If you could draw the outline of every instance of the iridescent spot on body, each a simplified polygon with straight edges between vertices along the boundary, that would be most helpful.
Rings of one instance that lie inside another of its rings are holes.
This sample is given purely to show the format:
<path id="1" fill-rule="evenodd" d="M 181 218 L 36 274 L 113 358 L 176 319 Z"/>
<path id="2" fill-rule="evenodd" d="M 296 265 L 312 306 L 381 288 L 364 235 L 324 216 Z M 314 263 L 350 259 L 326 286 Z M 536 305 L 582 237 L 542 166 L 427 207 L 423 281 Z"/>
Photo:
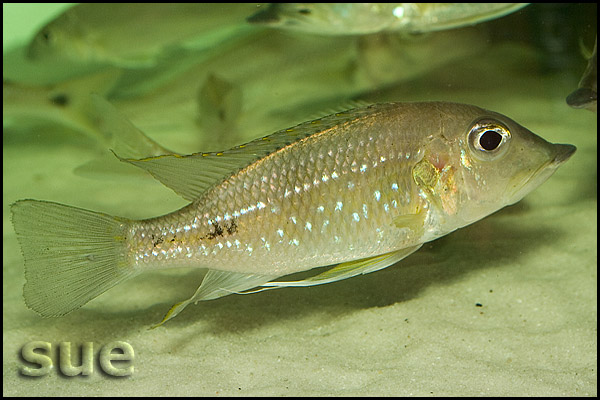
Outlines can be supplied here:
<path id="1" fill-rule="evenodd" d="M 263 247 L 267 249 L 269 252 L 270 250 L 270 245 L 268 241 L 263 237 L 261 237 L 261 239 L 263 243 Z"/>

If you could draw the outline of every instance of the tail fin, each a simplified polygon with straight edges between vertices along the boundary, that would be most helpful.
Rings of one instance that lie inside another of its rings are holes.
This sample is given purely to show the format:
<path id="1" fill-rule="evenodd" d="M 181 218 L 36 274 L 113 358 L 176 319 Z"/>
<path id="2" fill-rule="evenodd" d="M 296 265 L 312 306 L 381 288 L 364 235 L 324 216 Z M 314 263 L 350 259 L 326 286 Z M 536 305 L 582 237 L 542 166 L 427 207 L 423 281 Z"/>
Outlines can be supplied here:
<path id="1" fill-rule="evenodd" d="M 64 315 L 76 309 L 122 281 L 135 275 L 135 270 L 128 260 L 126 242 L 126 232 L 128 220 L 51 202 L 31 200 L 20 200 L 11 206 L 13 225 L 20 243 L 25 261 L 25 273 L 26 281 L 23 291 L 26 305 L 44 317 L 55 317 Z"/>

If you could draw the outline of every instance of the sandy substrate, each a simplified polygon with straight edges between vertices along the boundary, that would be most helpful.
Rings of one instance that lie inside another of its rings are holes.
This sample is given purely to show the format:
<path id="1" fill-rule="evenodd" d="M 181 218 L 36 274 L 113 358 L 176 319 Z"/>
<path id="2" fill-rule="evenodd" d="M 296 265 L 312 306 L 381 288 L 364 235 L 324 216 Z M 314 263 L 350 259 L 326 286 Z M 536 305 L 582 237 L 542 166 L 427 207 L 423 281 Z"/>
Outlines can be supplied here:
<path id="1" fill-rule="evenodd" d="M 172 304 L 191 295 L 201 280 L 201 271 L 150 272 L 114 288 L 76 312 L 60 319 L 43 319 L 26 308 L 22 296 L 23 262 L 9 216 L 9 204 L 23 198 L 46 199 L 133 218 L 149 217 L 174 210 L 186 203 L 160 184 L 140 174 L 138 179 L 93 180 L 74 175 L 72 169 L 96 156 L 86 139 L 56 133 L 3 136 L 3 394 L 15 396 L 208 395 L 278 396 L 315 395 L 528 396 L 597 396 L 597 114 L 567 107 L 563 99 L 576 85 L 579 75 L 537 75 L 509 70 L 500 72 L 465 62 L 425 79 L 368 97 L 369 101 L 442 100 L 471 103 L 506 114 L 549 141 L 575 144 L 579 150 L 551 179 L 519 203 L 477 223 L 431 243 L 397 265 L 372 274 L 318 287 L 276 290 L 245 296 L 236 295 L 192 306 L 164 326 L 153 330 L 147 328 L 159 321 Z M 128 342 L 135 350 L 134 373 L 128 378 L 114 378 L 102 373 L 96 362 L 91 377 L 64 377 L 57 370 L 57 352 L 53 350 L 55 369 L 42 378 L 25 378 L 18 372 L 25 363 L 19 356 L 23 344 L 37 340 L 50 342 L 55 350 L 60 342 L 93 342 L 96 355 L 105 344 L 117 340 Z"/>

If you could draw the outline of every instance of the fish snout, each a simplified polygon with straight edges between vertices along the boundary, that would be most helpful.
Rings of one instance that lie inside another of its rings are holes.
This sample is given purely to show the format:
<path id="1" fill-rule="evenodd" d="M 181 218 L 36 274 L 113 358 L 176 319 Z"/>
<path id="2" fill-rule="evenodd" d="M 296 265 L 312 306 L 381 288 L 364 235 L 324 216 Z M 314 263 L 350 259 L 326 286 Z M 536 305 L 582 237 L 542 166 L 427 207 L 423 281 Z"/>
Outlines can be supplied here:
<path id="1" fill-rule="evenodd" d="M 567 161 L 575 152 L 577 148 L 573 145 L 567 144 L 553 144 L 556 151 L 553 160 L 551 161 L 551 165 L 558 166 Z"/>

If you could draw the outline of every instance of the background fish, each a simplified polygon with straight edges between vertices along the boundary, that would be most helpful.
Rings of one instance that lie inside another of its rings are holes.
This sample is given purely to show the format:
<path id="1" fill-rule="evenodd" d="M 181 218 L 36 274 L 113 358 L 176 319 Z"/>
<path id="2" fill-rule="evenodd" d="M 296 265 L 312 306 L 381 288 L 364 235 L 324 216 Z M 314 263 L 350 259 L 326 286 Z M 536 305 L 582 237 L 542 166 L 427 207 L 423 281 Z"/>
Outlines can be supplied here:
<path id="1" fill-rule="evenodd" d="M 96 74 L 51 85 L 27 85 L 3 80 L 3 128 L 9 130 L 30 130 L 38 132 L 46 130 L 48 126 L 56 125 L 63 130 L 68 129 L 85 135 L 93 139 L 104 150 L 110 149 L 131 157 L 146 157 L 165 154 L 173 154 L 173 152 L 157 143 L 135 127 L 109 103 L 101 97 L 111 91 L 120 75 L 120 71 L 111 69 Z"/>
<path id="2" fill-rule="evenodd" d="M 267 8 L 259 11 L 247 19 L 250 23 L 326 35 L 343 35 L 366 34 L 384 31 L 395 31 L 409 33 L 426 32 L 461 27 L 500 17 L 525 7 L 528 3 L 273 3 Z"/>
<path id="3" fill-rule="evenodd" d="M 566 101 L 568 105 L 574 108 L 585 108 L 596 113 L 597 107 L 597 38 L 596 38 L 592 54 L 588 61 L 586 69 L 579 83 L 579 87 L 567 97 Z"/>
<path id="4" fill-rule="evenodd" d="M 148 269 L 180 267 L 209 267 L 209 271 L 193 297 L 172 307 L 163 322 L 177 315 L 188 303 L 209 300 L 263 285 L 268 287 L 307 286 L 336 281 L 388 267 L 418 249 L 422 244 L 476 221 L 520 199 L 543 182 L 576 151 L 574 146 L 549 143 L 505 116 L 473 106 L 452 103 L 432 102 L 379 104 L 338 113 L 290 128 L 223 152 L 161 157 L 128 161 L 144 169 L 192 203 L 170 214 L 146 220 L 134 221 L 49 202 L 22 200 L 12 206 L 13 222 L 26 262 L 25 298 L 28 306 L 45 317 L 65 315 L 122 281 Z M 272 282 L 276 277 L 338 263 L 333 269 L 299 282 Z"/>
<path id="5" fill-rule="evenodd" d="M 242 32 L 246 27 L 243 19 L 256 10 L 259 5 L 255 3 L 241 3 L 237 4 L 221 3 L 217 4 L 205 3 L 84 3 L 72 7 L 40 29 L 28 47 L 28 54 L 31 60 L 40 61 L 47 59 L 63 58 L 84 63 L 107 63 L 127 67 L 149 67 L 155 65 L 160 57 L 165 51 L 177 46 L 186 46 L 208 48 L 215 46 Z"/>
<path id="6" fill-rule="evenodd" d="M 95 138 L 103 136 L 90 122 L 91 109 L 81 106 L 87 104 L 90 91 L 99 93 L 111 102 L 118 111 L 149 137 L 175 151 L 186 154 L 201 150 L 218 150 L 303 121 L 322 114 L 323 109 L 336 109 L 361 95 L 396 84 L 406 82 L 451 62 L 479 54 L 486 48 L 486 35 L 478 29 L 468 28 L 441 34 L 426 35 L 405 40 L 393 33 L 353 37 L 324 37 L 319 40 L 287 32 L 261 30 L 231 42 L 227 46 L 174 62 L 175 72 L 169 67 L 166 72 L 146 70 L 129 71 L 111 67 L 107 70 L 57 83 L 41 85 L 11 83 L 9 97 L 5 86 L 4 107 L 4 120 L 18 116 L 70 126 Z M 108 142 L 100 141 L 125 157 L 138 158 L 165 153 L 149 152 L 140 146 L 137 156 L 120 150 Z M 58 107 L 47 99 L 59 93 L 69 98 L 69 107 Z M 13 127 L 26 128 L 24 118 L 13 118 Z M 104 119 L 110 120 L 114 114 L 102 111 Z M 443 51 L 450 46 L 453 52 Z M 81 121 L 87 121 L 81 130 Z"/>

